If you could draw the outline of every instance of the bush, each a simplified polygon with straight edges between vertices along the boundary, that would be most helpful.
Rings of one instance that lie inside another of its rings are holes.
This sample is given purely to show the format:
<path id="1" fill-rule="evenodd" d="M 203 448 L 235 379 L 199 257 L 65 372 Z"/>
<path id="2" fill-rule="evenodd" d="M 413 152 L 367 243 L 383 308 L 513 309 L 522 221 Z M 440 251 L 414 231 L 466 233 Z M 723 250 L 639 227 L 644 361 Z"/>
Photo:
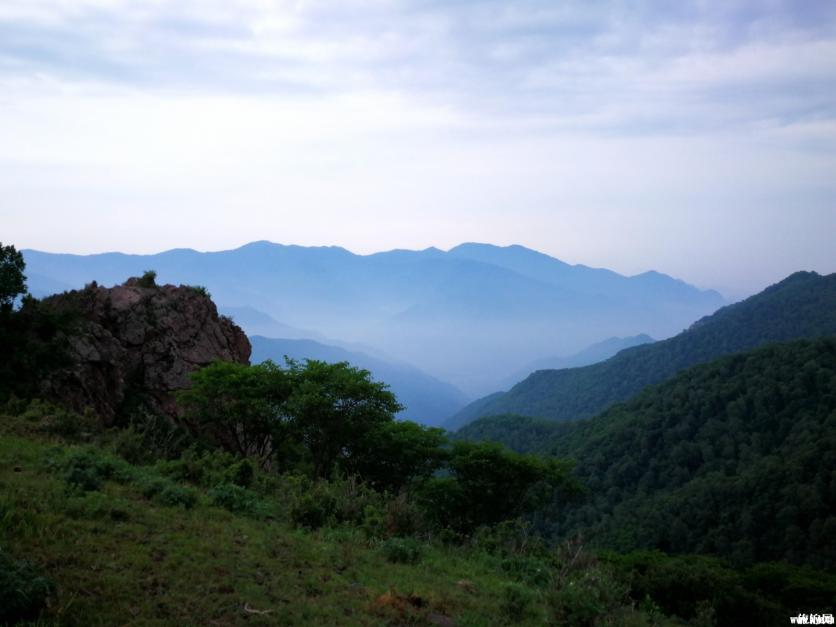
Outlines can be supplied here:
<path id="1" fill-rule="evenodd" d="M 111 480 L 123 483 L 131 480 L 132 469 L 122 461 L 104 456 L 91 449 L 74 453 L 58 464 L 63 473 L 63 477 L 68 486 L 85 491 L 99 490 L 104 481 Z"/>
<path id="2" fill-rule="evenodd" d="M 385 557 L 390 563 L 415 564 L 421 561 L 423 552 L 421 543 L 413 538 L 391 538 L 382 545 L 382 550 Z"/>
<path id="3" fill-rule="evenodd" d="M 574 627 L 591 627 L 601 624 L 606 624 L 608 618 L 620 612 L 627 603 L 627 586 L 616 580 L 608 569 L 599 565 L 594 565 L 559 580 L 548 596 L 548 601 L 554 623 Z"/>
<path id="4" fill-rule="evenodd" d="M 502 560 L 500 564 L 501 570 L 510 576 L 516 581 L 531 586 L 546 586 L 551 580 L 551 569 L 549 564 L 544 560 L 533 556 L 517 555 L 513 555 Z"/>
<path id="5" fill-rule="evenodd" d="M 336 507 L 336 499 L 327 489 L 327 484 L 325 488 L 319 483 L 310 493 L 304 495 L 295 503 L 291 510 L 291 520 L 296 526 L 311 529 L 317 529 L 327 525 L 333 520 Z"/>
<path id="6" fill-rule="evenodd" d="M 152 463 L 158 460 L 170 460 L 180 458 L 193 443 L 193 439 L 183 427 L 173 424 L 170 419 L 151 413 L 145 410 L 138 410 L 131 416 L 129 424 L 114 433 L 110 445 L 115 453 L 132 464 L 145 464 Z"/>
<path id="7" fill-rule="evenodd" d="M 255 476 L 255 470 L 252 464 L 248 459 L 238 460 L 231 454 L 221 451 L 199 451 L 193 446 L 185 451 L 178 459 L 158 462 L 155 467 L 163 474 L 176 480 L 207 488 L 215 487 L 221 484 L 229 483 L 244 488 L 250 487 L 253 483 Z"/>
<path id="8" fill-rule="evenodd" d="M 191 509 L 197 502 L 197 495 L 195 491 L 189 488 L 177 485 L 167 480 L 159 478 L 145 480 L 141 487 L 141 491 L 144 496 L 161 504 L 171 506 L 180 506 L 186 509 Z"/>
<path id="9" fill-rule="evenodd" d="M 533 607 L 536 603 L 536 594 L 527 587 L 517 584 L 507 584 L 503 589 L 501 605 L 503 613 L 512 621 L 518 622 L 530 617 L 533 613 Z"/>
<path id="10" fill-rule="evenodd" d="M 157 273 L 153 270 L 148 270 L 143 273 L 143 275 L 138 279 L 137 283 L 140 287 L 147 288 L 153 288 L 157 286 L 156 281 Z"/>
<path id="11" fill-rule="evenodd" d="M 0 624 L 15 624 L 22 621 L 28 621 L 37 619 L 39 613 L 46 607 L 48 600 L 55 592 L 55 584 L 50 580 L 37 572 L 27 562 L 14 560 L 0 549 Z"/>
<path id="12" fill-rule="evenodd" d="M 197 286 L 189 286 L 192 290 L 201 295 L 211 300 L 211 294 L 205 286 L 195 285 Z"/>
<path id="13" fill-rule="evenodd" d="M 253 514 L 256 513 L 259 502 L 255 494 L 248 490 L 232 483 L 223 483 L 210 490 L 209 495 L 210 500 L 213 505 L 221 507 L 235 513 Z"/>
<path id="14" fill-rule="evenodd" d="M 385 533 L 386 521 L 385 503 L 384 496 L 353 478 L 313 482 L 303 479 L 296 484 L 290 514 L 292 522 L 297 526 L 312 529 L 333 525 L 346 524 L 362 527 L 371 538 Z"/>

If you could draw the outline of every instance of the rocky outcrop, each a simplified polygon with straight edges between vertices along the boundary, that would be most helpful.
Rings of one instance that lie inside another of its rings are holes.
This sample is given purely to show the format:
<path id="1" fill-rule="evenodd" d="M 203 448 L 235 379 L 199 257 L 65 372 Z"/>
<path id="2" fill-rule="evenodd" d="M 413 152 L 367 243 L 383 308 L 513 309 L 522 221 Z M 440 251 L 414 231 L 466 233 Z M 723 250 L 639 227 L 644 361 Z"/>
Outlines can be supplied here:
<path id="1" fill-rule="evenodd" d="M 82 290 L 71 291 L 44 299 L 43 304 L 51 309 L 75 317 L 74 329 L 66 338 L 69 365 L 49 374 L 42 383 L 42 393 L 78 411 L 91 409 L 110 425 L 121 413 L 136 405 L 142 405 L 176 419 L 177 409 L 174 393 L 189 386 L 189 373 L 216 360 L 249 363 L 251 346 L 244 332 L 228 318 L 219 316 L 215 306 L 204 289 L 186 286 L 155 286 L 152 281 L 133 278 L 120 286 L 105 288 L 93 283 Z"/>

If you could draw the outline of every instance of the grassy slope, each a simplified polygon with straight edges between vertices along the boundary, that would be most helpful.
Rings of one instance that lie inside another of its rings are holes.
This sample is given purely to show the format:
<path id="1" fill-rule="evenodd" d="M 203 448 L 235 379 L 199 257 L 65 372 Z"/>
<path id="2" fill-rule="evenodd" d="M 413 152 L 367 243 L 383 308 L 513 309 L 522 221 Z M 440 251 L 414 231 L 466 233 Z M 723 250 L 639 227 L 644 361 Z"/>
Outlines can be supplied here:
<path id="1" fill-rule="evenodd" d="M 55 446 L 18 437 L 0 436 L 0 547 L 35 564 L 58 584 L 58 598 L 49 615 L 63 625 L 210 625 L 251 624 L 322 625 L 431 624 L 432 613 L 455 617 L 457 625 L 501 624 L 503 587 L 511 582 L 483 558 L 468 557 L 467 552 L 429 546 L 419 566 L 392 564 L 355 529 L 335 529 L 307 532 L 295 529 L 285 522 L 255 520 L 208 505 L 204 495 L 192 510 L 153 504 L 131 486 L 108 482 L 100 492 L 69 493 L 63 480 L 46 468 L 46 460 L 59 453 Z M 421 608 L 398 597 L 381 596 L 390 591 L 420 597 Z M 544 605 L 529 616 L 530 625 L 544 622 Z M 463 578 L 472 582 L 473 586 L 456 585 Z"/>

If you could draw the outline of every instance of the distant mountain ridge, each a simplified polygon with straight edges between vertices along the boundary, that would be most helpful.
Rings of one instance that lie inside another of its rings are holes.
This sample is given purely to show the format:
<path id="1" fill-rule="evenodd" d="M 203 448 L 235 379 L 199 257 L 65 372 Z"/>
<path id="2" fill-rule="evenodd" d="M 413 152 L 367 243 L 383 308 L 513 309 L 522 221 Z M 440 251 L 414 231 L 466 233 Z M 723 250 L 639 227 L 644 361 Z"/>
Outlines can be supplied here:
<path id="1" fill-rule="evenodd" d="M 353 366 L 369 370 L 375 380 L 386 383 L 404 407 L 398 417 L 436 427 L 468 402 L 468 397 L 454 386 L 436 379 L 414 367 L 406 364 L 390 363 L 376 357 L 307 339 L 277 339 L 258 336 L 249 336 L 252 347 L 251 363 L 260 363 L 269 359 L 283 366 L 285 356 L 297 360 L 314 359 L 331 363 L 347 361 Z"/>
<path id="2" fill-rule="evenodd" d="M 798 272 L 758 294 L 697 321 L 687 330 L 667 340 L 623 350 L 609 360 L 581 368 L 537 371 L 506 392 L 475 401 L 448 421 L 445 426 L 450 429 L 456 429 L 480 417 L 493 415 L 516 414 L 559 421 L 590 417 L 616 402 L 627 400 L 645 387 L 665 380 L 684 368 L 728 354 L 757 347 L 767 343 L 836 334 L 836 274 L 822 276 L 812 272 Z"/>
<path id="3" fill-rule="evenodd" d="M 656 340 L 645 334 L 641 334 L 625 338 L 613 337 L 594 344 L 576 353 L 566 356 L 555 356 L 543 358 L 530 363 L 507 379 L 507 389 L 511 387 L 537 370 L 558 369 L 581 367 L 603 361 L 613 356 L 624 349 L 654 342 Z"/>
<path id="4" fill-rule="evenodd" d="M 162 282 L 204 285 L 216 301 L 228 307 L 250 307 L 292 328 L 313 330 L 322 336 L 375 347 L 455 385 L 473 396 L 490 391 L 508 376 L 531 361 L 551 355 L 570 354 L 604 338 L 648 333 L 654 337 L 668 337 L 725 303 L 719 293 L 699 289 L 654 271 L 629 278 L 608 270 L 569 264 L 521 246 L 500 247 L 484 244 L 463 244 L 446 252 L 432 248 L 420 251 L 397 250 L 360 256 L 338 247 L 288 246 L 261 241 L 226 251 L 204 253 L 181 248 L 152 255 L 103 254 L 84 256 L 24 251 L 32 291 L 38 295 L 61 286 L 80 287 L 94 279 L 108 285 L 153 268 Z"/>

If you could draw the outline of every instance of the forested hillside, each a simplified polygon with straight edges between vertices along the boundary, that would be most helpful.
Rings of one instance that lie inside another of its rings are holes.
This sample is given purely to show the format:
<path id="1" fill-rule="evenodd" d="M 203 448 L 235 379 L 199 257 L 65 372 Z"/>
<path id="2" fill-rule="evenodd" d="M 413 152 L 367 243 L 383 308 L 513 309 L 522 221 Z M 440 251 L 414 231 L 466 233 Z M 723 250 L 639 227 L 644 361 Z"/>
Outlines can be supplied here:
<path id="1" fill-rule="evenodd" d="M 556 518 L 546 523 L 553 535 L 568 536 L 581 533 L 596 545 L 620 549 L 655 548 L 676 553 L 720 554 L 740 564 L 779 559 L 833 570 L 836 566 L 836 338 L 827 338 L 772 346 L 691 368 L 666 383 L 649 389 L 628 403 L 617 405 L 598 417 L 571 424 L 552 442 L 551 453 L 577 460 L 577 474 L 588 490 L 584 502 L 559 509 Z"/>
<path id="2" fill-rule="evenodd" d="M 836 274 L 822 276 L 812 272 L 798 272 L 742 302 L 724 308 L 692 325 L 689 329 L 670 339 L 622 351 L 607 361 L 581 368 L 537 371 L 508 391 L 489 400 L 479 399 L 454 416 L 446 425 L 450 429 L 456 429 L 479 417 L 504 414 L 517 414 L 557 420 L 570 420 L 592 416 L 616 402 L 627 400 L 648 385 L 663 381 L 682 369 L 724 355 L 757 347 L 767 343 L 836 334 Z"/>

